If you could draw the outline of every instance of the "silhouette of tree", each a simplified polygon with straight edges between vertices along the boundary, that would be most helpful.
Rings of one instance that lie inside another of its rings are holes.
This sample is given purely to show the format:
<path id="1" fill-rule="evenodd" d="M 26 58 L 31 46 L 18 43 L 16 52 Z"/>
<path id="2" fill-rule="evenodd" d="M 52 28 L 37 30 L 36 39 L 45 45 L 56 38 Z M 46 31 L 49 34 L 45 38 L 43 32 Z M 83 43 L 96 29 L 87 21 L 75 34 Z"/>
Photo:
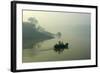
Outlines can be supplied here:
<path id="1" fill-rule="evenodd" d="M 42 27 L 38 25 L 38 20 L 36 18 L 32 17 L 31 16 L 28 20 L 32 25 L 33 23 L 33 28 L 41 32 L 45 31 L 46 30 Z"/>
<path id="2" fill-rule="evenodd" d="M 32 17 L 31 16 L 28 20 L 29 22 L 33 24 L 37 24 L 38 22 L 38 20 L 36 18 Z"/>
<path id="3" fill-rule="evenodd" d="M 58 32 L 57 34 L 58 38 L 61 38 L 62 35 L 61 32 Z"/>
<path id="4" fill-rule="evenodd" d="M 38 20 L 36 18 L 32 17 L 31 17 L 28 19 L 29 23 L 33 25 L 33 29 L 36 29 L 37 31 L 37 26 Z"/>

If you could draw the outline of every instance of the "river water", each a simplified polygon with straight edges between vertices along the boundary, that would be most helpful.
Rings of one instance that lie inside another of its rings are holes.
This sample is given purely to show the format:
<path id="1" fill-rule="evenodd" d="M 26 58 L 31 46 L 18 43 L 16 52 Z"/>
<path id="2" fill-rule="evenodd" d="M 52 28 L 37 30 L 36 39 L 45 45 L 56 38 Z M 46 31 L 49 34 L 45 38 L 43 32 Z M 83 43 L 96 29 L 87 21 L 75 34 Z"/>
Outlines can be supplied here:
<path id="1" fill-rule="evenodd" d="M 33 44 L 33 48 L 25 49 L 23 49 L 22 57 L 22 61 L 25 63 L 34 62 L 40 62 L 55 61 L 60 61 L 75 60 L 82 60 L 89 59 L 91 58 L 90 51 L 91 51 L 90 47 L 91 49 L 90 44 L 90 36 L 89 32 L 90 34 L 89 29 L 87 33 L 87 31 L 77 31 L 77 34 L 74 30 L 71 34 L 71 31 L 69 34 L 66 30 L 66 34 L 65 32 L 64 35 L 60 38 L 56 38 L 58 37 L 49 40 L 41 41 L 37 43 L 34 45 Z M 57 41 L 63 41 L 63 43 L 69 43 L 68 48 L 69 49 L 64 49 L 64 51 L 59 53 L 60 52 L 56 52 L 54 49 L 54 45 L 57 43 L 59 42 Z"/>

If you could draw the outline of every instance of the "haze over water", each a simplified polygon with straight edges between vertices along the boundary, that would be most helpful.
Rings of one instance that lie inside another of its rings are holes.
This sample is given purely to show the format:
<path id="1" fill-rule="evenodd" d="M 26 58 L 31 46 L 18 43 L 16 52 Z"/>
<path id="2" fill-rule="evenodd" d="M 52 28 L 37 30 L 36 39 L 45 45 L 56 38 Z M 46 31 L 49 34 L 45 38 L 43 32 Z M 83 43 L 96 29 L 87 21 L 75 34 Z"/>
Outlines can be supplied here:
<path id="1" fill-rule="evenodd" d="M 35 26 L 40 26 L 44 28 L 44 30 L 49 32 L 53 34 L 57 34 L 59 32 L 61 33 L 61 37 L 59 38 L 57 37 L 50 39 L 40 41 L 34 44 L 33 43 L 33 48 L 27 48 L 26 50 L 24 47 L 22 53 L 23 51 L 22 60 L 24 62 L 37 62 L 54 61 L 59 61 L 76 60 L 83 60 L 90 59 L 91 57 L 90 53 L 91 49 L 90 45 L 91 41 L 90 38 L 91 40 L 90 34 L 91 36 L 90 32 L 91 34 L 90 30 L 91 26 L 89 25 L 91 25 L 90 21 L 91 17 L 91 14 L 87 13 L 82 13 L 66 12 L 58 12 L 42 11 L 23 11 L 23 22 L 30 22 L 27 20 L 31 17 L 33 17 L 39 22 L 35 24 L 37 25 Z M 64 43 L 69 43 L 69 47 L 68 48 L 70 49 L 66 49 L 62 52 L 60 54 L 54 51 L 54 45 L 59 42 L 57 41 L 62 41 Z M 28 43 L 29 44 L 32 42 Z"/>

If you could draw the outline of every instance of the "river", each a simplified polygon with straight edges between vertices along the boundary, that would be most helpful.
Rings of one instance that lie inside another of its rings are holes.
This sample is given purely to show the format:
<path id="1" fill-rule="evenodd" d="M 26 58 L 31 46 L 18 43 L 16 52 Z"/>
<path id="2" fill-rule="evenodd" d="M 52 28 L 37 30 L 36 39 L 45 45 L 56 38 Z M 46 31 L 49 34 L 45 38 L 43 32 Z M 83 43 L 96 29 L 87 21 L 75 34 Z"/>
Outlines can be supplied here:
<path id="1" fill-rule="evenodd" d="M 41 41 L 37 43 L 34 45 L 33 44 L 33 48 L 27 49 L 23 49 L 22 59 L 23 63 L 36 62 L 40 62 L 55 61 L 60 61 L 75 60 L 82 60 L 89 59 L 91 58 L 90 51 L 91 50 L 90 47 L 90 35 L 86 35 L 90 32 L 86 33 L 82 34 L 84 33 L 79 33 L 78 32 L 81 32 L 79 31 L 77 32 L 78 34 L 70 34 L 72 33 L 68 34 L 68 33 L 63 35 L 61 38 L 54 38 L 49 40 Z M 54 45 L 57 43 L 59 42 L 57 41 L 63 41 L 63 43 L 69 43 L 68 48 L 69 49 L 64 49 L 64 51 L 59 53 L 58 51 L 57 53 L 54 49 Z M 84 32 L 86 32 L 85 30 Z"/>

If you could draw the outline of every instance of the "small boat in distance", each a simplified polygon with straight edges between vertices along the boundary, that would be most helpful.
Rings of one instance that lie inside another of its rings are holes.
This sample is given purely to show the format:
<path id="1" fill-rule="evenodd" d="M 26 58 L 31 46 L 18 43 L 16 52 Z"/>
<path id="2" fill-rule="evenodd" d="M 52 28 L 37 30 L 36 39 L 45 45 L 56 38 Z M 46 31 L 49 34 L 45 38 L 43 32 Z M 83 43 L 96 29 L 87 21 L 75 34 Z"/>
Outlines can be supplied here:
<path id="1" fill-rule="evenodd" d="M 61 49 L 65 48 L 68 49 L 68 43 L 66 43 L 64 44 L 63 42 L 59 41 L 59 43 L 55 45 L 54 44 L 54 48 Z"/>
<path id="2" fill-rule="evenodd" d="M 65 43 L 65 45 L 63 42 L 59 41 L 57 45 L 56 43 L 54 46 L 54 51 L 58 52 L 59 54 L 65 50 L 63 49 L 68 49 L 68 47 L 69 43 Z"/>

